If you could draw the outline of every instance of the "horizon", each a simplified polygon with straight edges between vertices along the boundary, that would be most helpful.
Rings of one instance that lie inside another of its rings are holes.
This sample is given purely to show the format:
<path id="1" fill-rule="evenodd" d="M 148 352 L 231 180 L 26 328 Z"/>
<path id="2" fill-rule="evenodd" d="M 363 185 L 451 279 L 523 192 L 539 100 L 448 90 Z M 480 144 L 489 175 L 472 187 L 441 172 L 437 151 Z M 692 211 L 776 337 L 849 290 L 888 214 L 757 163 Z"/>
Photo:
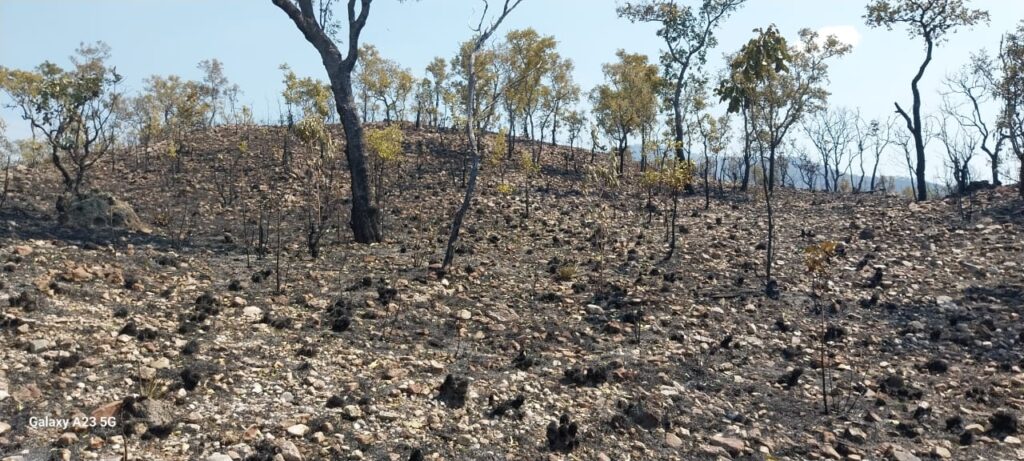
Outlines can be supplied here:
<path id="1" fill-rule="evenodd" d="M 256 120 L 273 123 L 278 119 L 282 76 L 277 66 L 286 63 L 301 77 L 327 78 L 317 54 L 282 13 L 269 2 L 213 1 L 183 0 L 173 2 L 112 0 L 77 2 L 65 0 L 1 0 L 0 5 L 0 65 L 27 70 L 47 60 L 63 65 L 80 42 L 103 41 L 112 47 L 111 63 L 125 76 L 124 88 L 129 94 L 142 90 L 142 80 L 152 75 L 178 75 L 186 79 L 198 79 L 197 63 L 204 59 L 219 59 L 224 65 L 226 77 L 241 88 L 240 103 L 252 106 Z M 866 119 L 884 119 L 892 114 L 894 101 L 908 107 L 910 79 L 923 57 L 922 46 L 901 30 L 871 29 L 863 23 L 864 2 L 750 0 L 718 30 L 719 46 L 708 53 L 707 75 L 714 76 L 724 65 L 723 54 L 735 51 L 752 36 L 751 29 L 774 23 L 791 40 L 802 27 L 833 34 L 854 47 L 852 52 L 830 64 L 829 106 L 861 110 Z M 615 15 L 616 0 L 565 0 L 541 2 L 525 0 L 496 33 L 502 37 L 510 30 L 531 27 L 558 40 L 558 52 L 576 62 L 574 77 L 584 93 L 603 81 L 600 65 L 613 60 L 616 49 L 646 54 L 655 63 L 662 45 L 651 24 L 633 24 Z M 375 2 L 361 42 L 375 44 L 383 54 L 422 77 L 425 65 L 437 55 L 449 60 L 460 42 L 471 36 L 469 23 L 479 12 L 479 2 Z M 991 12 L 990 24 L 958 32 L 936 49 L 934 59 L 922 82 L 925 115 L 938 113 L 943 77 L 967 63 L 972 52 L 998 49 L 998 38 L 1024 18 L 1024 4 L 991 0 L 975 0 L 971 6 Z M 15 110 L 0 109 L 11 139 L 28 138 L 30 130 Z M 928 180 L 942 183 L 946 168 L 936 142 L 929 145 Z M 880 165 L 880 174 L 906 176 L 906 166 L 898 149 L 891 149 Z M 44 15 L 53 32 L 34 39 L 33 46 L 20 46 L 20 37 L 32 37 Z M 988 164 L 982 153 L 970 163 L 978 178 L 988 178 Z M 190 25 L 154 33 L 151 25 L 157 23 Z M 717 116 L 725 111 L 720 105 L 711 111 Z M 581 21 L 564 21 L 575 14 Z M 585 96 L 579 106 L 590 107 Z M 1011 169 L 1012 155 L 1003 166 Z"/>

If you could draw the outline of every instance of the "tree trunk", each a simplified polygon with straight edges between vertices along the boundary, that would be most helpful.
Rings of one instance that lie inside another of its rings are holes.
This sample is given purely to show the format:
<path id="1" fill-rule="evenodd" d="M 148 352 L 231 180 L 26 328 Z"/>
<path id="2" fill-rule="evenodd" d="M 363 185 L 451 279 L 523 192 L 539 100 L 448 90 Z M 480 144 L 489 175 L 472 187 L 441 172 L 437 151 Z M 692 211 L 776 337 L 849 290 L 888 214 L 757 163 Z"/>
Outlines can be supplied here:
<path id="1" fill-rule="evenodd" d="M 345 152 L 350 172 L 352 195 L 352 206 L 350 224 L 355 241 L 359 243 L 374 243 L 382 240 L 378 216 L 379 210 L 371 204 L 371 197 L 364 147 L 364 137 L 362 125 L 352 96 L 350 74 L 342 72 L 330 73 L 337 108 L 344 130 L 346 139 Z"/>
<path id="2" fill-rule="evenodd" d="M 681 161 L 684 157 L 683 143 L 684 133 L 682 108 L 681 108 L 683 92 L 685 81 L 685 73 L 688 66 L 684 65 L 680 71 L 676 78 L 674 91 L 672 100 L 673 110 L 673 128 L 676 145 L 674 146 L 677 160 Z"/>

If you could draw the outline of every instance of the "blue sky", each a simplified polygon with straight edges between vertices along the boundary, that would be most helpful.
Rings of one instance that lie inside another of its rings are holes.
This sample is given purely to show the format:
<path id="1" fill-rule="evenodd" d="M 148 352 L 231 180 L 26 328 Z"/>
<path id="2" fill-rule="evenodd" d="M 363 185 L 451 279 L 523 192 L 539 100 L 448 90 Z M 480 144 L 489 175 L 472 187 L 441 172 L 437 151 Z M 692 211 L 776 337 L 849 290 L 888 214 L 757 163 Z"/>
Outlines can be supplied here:
<path id="1" fill-rule="evenodd" d="M 177 74 L 187 78 L 198 78 L 197 62 L 214 57 L 224 62 L 228 77 L 244 90 L 243 101 L 252 104 L 259 118 L 276 119 L 278 95 L 281 89 L 280 63 L 288 63 L 298 74 L 326 78 L 317 54 L 282 13 L 267 0 L 0 0 L 0 65 L 28 69 L 47 59 L 63 64 L 79 42 L 106 41 L 113 49 L 113 62 L 126 77 L 129 90 L 139 90 L 145 77 L 154 74 Z M 903 30 L 868 29 L 861 18 L 867 0 L 751 0 L 725 24 L 719 34 L 721 44 L 709 57 L 711 69 L 722 67 L 722 54 L 736 50 L 752 36 L 751 30 L 774 22 L 787 35 L 795 38 L 798 29 L 832 27 L 857 45 L 853 53 L 832 64 L 831 104 L 858 108 L 868 117 L 884 117 L 891 114 L 894 100 L 909 106 L 909 82 L 923 55 L 922 45 L 909 39 Z M 650 25 L 634 25 L 615 16 L 616 0 L 525 0 L 502 29 L 531 27 L 557 38 L 561 53 L 576 61 L 576 80 L 587 90 L 602 81 L 601 64 L 612 60 L 618 48 L 650 54 L 655 61 L 661 44 Z M 434 56 L 451 57 L 460 42 L 471 36 L 470 25 L 481 9 L 478 0 L 424 0 L 401 3 L 397 0 L 376 0 L 363 38 L 418 74 Z M 942 77 L 966 62 L 971 52 L 984 48 L 995 51 L 1000 36 L 1024 17 L 1024 0 L 974 0 L 973 5 L 992 12 L 991 25 L 961 31 L 937 51 L 923 83 L 926 111 L 937 111 Z M 8 137 L 25 137 L 29 130 L 13 111 L 1 110 L 0 115 L 9 123 Z M 886 171 L 903 172 L 894 154 Z M 940 167 L 936 159 L 928 169 L 936 175 Z M 987 171 L 984 162 L 977 163 L 979 174 Z M 681 0 L 694 5 L 698 0 Z"/>

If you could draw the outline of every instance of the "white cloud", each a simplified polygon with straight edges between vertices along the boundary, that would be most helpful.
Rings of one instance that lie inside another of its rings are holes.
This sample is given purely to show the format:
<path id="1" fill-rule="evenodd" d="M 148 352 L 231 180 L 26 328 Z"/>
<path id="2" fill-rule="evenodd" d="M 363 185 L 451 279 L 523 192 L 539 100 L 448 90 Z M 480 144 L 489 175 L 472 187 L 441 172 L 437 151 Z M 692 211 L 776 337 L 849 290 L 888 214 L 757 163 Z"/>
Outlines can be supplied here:
<path id="1" fill-rule="evenodd" d="M 826 26 L 818 29 L 819 41 L 822 41 L 830 35 L 834 35 L 840 41 L 855 47 L 861 42 L 862 36 L 855 26 L 849 25 L 834 25 L 832 26 Z"/>

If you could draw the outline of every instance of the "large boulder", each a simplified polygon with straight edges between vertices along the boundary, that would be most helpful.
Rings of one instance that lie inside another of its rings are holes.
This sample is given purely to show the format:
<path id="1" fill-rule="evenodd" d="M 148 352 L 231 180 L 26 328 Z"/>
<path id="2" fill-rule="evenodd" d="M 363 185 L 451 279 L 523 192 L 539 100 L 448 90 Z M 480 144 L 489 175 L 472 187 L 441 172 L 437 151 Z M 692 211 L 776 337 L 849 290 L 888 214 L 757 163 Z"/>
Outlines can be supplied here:
<path id="1" fill-rule="evenodd" d="M 106 192 L 92 192 L 79 197 L 70 198 L 62 197 L 58 204 L 59 221 L 65 226 L 90 229 L 95 228 L 109 228 L 129 230 L 135 232 L 150 233 L 151 229 L 143 223 L 130 205 Z"/>

